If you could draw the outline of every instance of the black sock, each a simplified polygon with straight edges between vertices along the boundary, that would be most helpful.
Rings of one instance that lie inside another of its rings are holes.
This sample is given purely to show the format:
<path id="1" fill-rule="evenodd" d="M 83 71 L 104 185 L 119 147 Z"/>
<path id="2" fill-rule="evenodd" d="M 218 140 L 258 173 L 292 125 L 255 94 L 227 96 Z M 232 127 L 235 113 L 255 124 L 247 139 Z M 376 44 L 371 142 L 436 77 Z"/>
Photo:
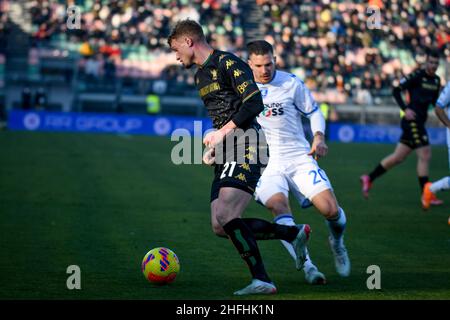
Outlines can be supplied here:
<path id="1" fill-rule="evenodd" d="M 242 218 L 245 224 L 250 228 L 254 235 L 256 240 L 266 240 L 279 239 L 291 242 L 295 239 L 298 233 L 298 228 L 295 226 L 290 226 L 280 225 L 275 223 L 271 223 L 265 220 L 256 218 Z"/>
<path id="2" fill-rule="evenodd" d="M 423 177 L 418 177 L 420 187 L 421 193 L 423 189 L 425 184 L 429 181 L 429 177 L 427 176 L 421 176 Z"/>
<path id="3" fill-rule="evenodd" d="M 239 218 L 235 218 L 224 225 L 223 228 L 238 251 L 241 257 L 247 264 L 253 277 L 262 281 L 271 282 L 265 270 L 259 250 L 254 236 L 250 228 Z"/>
<path id="4" fill-rule="evenodd" d="M 382 175 L 387 171 L 381 164 L 376 165 L 378 166 L 369 174 L 369 176 L 372 183 L 376 178 L 377 178 Z"/>

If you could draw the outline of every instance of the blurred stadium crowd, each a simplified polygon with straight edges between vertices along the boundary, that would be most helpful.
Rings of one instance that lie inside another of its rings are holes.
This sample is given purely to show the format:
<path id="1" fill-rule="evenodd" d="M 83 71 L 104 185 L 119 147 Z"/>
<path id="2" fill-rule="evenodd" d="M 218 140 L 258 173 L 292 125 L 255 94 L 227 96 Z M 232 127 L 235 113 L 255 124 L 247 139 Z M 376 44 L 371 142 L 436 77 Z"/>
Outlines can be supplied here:
<path id="1" fill-rule="evenodd" d="M 260 15 L 259 32 L 268 41 L 274 44 L 279 67 L 297 74 L 313 91 L 317 100 L 338 103 L 380 104 L 390 98 L 392 82 L 411 71 L 424 60 L 424 48 L 431 46 L 437 47 L 442 53 L 442 61 L 439 73 L 445 81 L 448 77 L 450 58 L 450 0 L 388 0 L 351 1 L 311 0 L 251 0 L 253 7 Z M 155 80 L 158 84 L 154 89 L 160 93 L 193 92 L 193 70 L 186 70 L 175 64 L 174 54 L 169 51 L 166 42 L 170 29 L 177 20 L 188 17 L 200 21 L 211 44 L 217 48 L 231 51 L 245 58 L 245 45 L 249 40 L 246 6 L 250 1 L 226 0 L 115 0 L 111 1 L 93 0 L 75 1 L 36 0 L 25 2 L 32 23 L 30 61 L 37 63 L 41 58 L 51 56 L 77 56 L 79 77 L 90 80 L 119 78 L 126 79 Z M 67 6 L 76 5 L 81 11 L 81 28 L 69 30 L 67 26 Z M 370 29 L 367 20 L 374 14 L 368 11 L 368 7 L 378 7 L 380 11 L 380 28 Z M 4 24 L 0 15 L 0 43 L 4 38 L 2 32 Z"/>

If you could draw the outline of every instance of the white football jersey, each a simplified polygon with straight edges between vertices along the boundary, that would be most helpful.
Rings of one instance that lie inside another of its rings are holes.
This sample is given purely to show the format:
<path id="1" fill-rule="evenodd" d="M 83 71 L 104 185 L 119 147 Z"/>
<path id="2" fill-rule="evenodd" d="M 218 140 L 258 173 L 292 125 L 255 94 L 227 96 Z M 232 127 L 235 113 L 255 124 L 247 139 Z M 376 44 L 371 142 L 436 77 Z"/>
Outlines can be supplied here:
<path id="1" fill-rule="evenodd" d="M 450 108 L 450 83 L 449 81 L 443 90 L 440 94 L 436 104 L 437 104 L 438 107 L 443 108 Z M 450 112 L 448 112 L 448 115 L 450 119 Z"/>
<path id="2" fill-rule="evenodd" d="M 447 115 L 450 120 L 450 82 L 447 83 L 447 84 L 440 94 L 436 104 L 438 108 L 439 107 L 445 109 L 447 109 Z M 450 130 L 448 127 L 447 130 L 447 142 L 448 148 L 449 166 L 450 164 Z"/>
<path id="3" fill-rule="evenodd" d="M 281 71 L 276 71 L 273 80 L 266 84 L 257 83 L 263 97 L 264 109 L 256 118 L 263 130 L 269 146 L 269 150 L 270 160 L 293 158 L 306 154 L 310 151 L 310 145 L 304 134 L 301 118 L 302 115 L 307 116 L 314 112 L 320 111 L 310 92 L 302 81 L 292 74 Z"/>

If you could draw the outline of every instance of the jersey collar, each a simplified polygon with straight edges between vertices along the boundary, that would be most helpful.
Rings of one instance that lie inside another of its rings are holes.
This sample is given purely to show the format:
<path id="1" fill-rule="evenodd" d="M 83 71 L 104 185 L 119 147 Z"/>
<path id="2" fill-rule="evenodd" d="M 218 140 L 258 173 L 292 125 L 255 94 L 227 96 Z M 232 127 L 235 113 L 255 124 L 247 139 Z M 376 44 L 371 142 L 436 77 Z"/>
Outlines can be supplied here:
<path id="1" fill-rule="evenodd" d="M 212 56 L 215 51 L 216 50 L 212 50 L 205 61 L 204 60 L 203 64 L 202 64 L 198 67 L 202 68 L 210 61 Z"/>

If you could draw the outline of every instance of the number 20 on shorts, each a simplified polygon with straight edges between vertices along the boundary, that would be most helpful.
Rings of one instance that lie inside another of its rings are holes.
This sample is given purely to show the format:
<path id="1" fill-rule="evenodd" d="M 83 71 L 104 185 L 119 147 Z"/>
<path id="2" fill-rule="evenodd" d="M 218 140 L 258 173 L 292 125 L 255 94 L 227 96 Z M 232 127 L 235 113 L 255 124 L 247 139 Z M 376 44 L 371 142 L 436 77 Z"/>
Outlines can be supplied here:
<path id="1" fill-rule="evenodd" d="M 328 181 L 325 177 L 322 169 L 317 169 L 319 170 L 313 170 L 309 171 L 308 175 L 312 175 L 313 177 L 313 185 L 315 185 L 323 180 L 324 181 Z"/>

